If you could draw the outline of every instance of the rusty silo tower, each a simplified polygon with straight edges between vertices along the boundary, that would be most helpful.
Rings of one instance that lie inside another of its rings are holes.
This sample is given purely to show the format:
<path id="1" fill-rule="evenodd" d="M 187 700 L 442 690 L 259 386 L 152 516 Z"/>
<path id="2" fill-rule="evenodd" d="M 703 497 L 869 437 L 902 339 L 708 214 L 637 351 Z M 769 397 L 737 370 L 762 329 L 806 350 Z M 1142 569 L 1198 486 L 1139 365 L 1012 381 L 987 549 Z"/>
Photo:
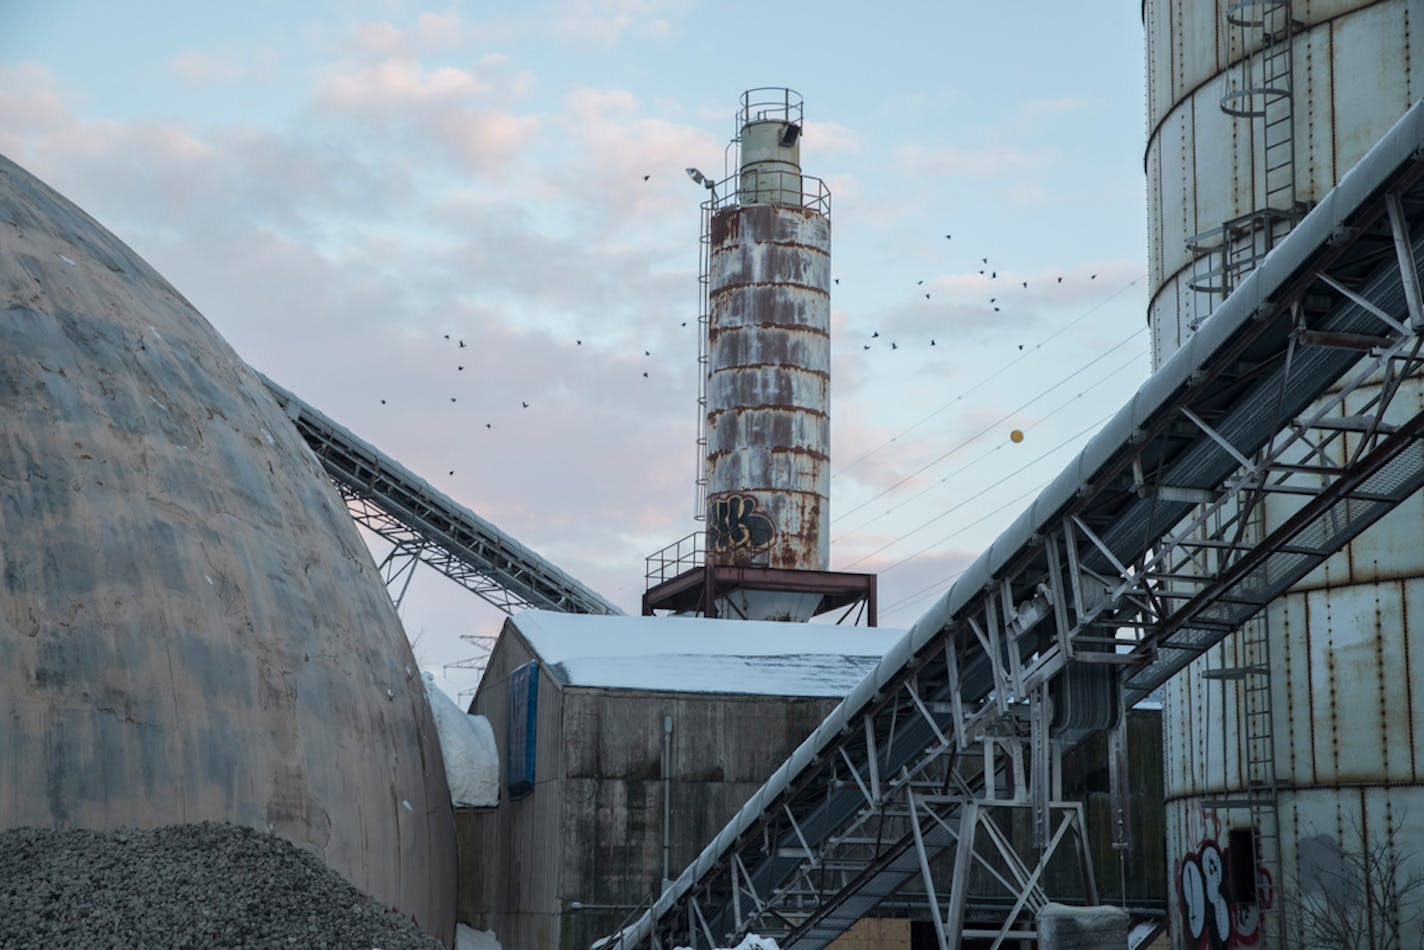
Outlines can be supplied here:
<path id="1" fill-rule="evenodd" d="M 731 149 L 736 167 L 718 182 L 692 168 L 687 172 L 710 193 L 703 206 L 700 351 L 703 475 L 699 480 L 698 513 L 706 522 L 705 532 L 651 557 L 645 614 L 661 609 L 764 620 L 805 620 L 824 611 L 865 603 L 867 622 L 874 623 L 874 577 L 829 572 L 830 316 L 830 194 L 821 180 L 803 174 L 799 163 L 804 101 L 793 89 L 763 86 L 743 93 Z"/>

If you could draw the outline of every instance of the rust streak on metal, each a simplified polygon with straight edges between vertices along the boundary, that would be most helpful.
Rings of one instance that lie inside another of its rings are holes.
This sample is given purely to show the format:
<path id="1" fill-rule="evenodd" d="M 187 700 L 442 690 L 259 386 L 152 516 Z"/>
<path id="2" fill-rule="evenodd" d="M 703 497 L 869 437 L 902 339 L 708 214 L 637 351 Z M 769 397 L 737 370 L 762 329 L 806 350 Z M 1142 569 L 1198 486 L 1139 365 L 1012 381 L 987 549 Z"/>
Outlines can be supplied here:
<path id="1" fill-rule="evenodd" d="M 722 417 L 731 414 L 739 415 L 751 412 L 782 412 L 793 413 L 799 416 L 810 416 L 814 418 L 829 419 L 829 413 L 814 408 L 777 403 L 779 404 L 748 405 L 722 409 L 711 409 L 708 413 L 709 420 Z M 796 447 L 784 447 L 772 446 L 769 451 L 791 451 Z"/>

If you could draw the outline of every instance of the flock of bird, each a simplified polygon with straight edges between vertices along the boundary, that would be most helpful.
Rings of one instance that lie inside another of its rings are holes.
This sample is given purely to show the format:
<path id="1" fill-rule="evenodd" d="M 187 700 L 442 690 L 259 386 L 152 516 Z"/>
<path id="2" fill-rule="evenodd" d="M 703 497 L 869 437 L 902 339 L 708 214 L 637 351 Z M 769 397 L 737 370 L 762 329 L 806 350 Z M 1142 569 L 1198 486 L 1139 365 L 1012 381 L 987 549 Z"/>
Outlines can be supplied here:
<path id="1" fill-rule="evenodd" d="M 466 366 L 459 360 L 459 351 L 468 348 L 464 340 L 446 333 L 443 340 L 453 344 L 457 355 L 455 365 L 456 372 L 463 372 Z M 997 269 L 990 267 L 990 258 L 981 256 L 978 273 L 992 281 L 999 280 Z M 1001 312 L 1000 293 L 988 298 L 988 304 L 995 313 Z M 897 341 L 885 340 L 892 351 L 902 349 Z M 869 339 L 873 341 L 883 339 L 877 329 L 871 333 Z M 527 410 L 532 407 L 528 401 L 520 400 L 521 410 Z M 862 343 L 863 350 L 868 351 L 874 347 L 874 342 Z M 1023 279 L 1018 290 L 1027 290 L 1030 282 Z M 932 299 L 932 293 L 921 290 L 926 301 Z M 936 347 L 938 342 L 931 336 L 927 346 Z M 584 340 L 576 338 L 574 342 L 576 347 L 582 347 Z M 459 397 L 452 395 L 448 398 L 451 404 L 457 403 Z M 493 423 L 485 421 L 484 426 L 488 431 L 494 428 Z M 643 358 L 651 358 L 651 351 L 644 349 Z M 645 370 L 640 372 L 644 379 L 650 378 L 650 373 Z M 641 179 L 647 183 L 652 176 L 646 173 Z M 916 282 L 916 287 L 923 287 L 925 280 L 921 279 Z M 690 324 L 687 320 L 681 320 L 681 326 L 685 328 Z M 1055 281 L 1061 285 L 1064 278 L 1060 274 Z M 834 277 L 833 284 L 840 285 L 840 277 Z M 387 399 L 380 398 L 380 405 L 387 405 Z M 952 234 L 944 234 L 946 240 L 952 240 Z M 1089 275 L 1089 280 L 1096 280 L 1096 273 Z M 452 477 L 456 470 L 450 469 L 448 473 Z M 1023 345 L 1019 344 L 1018 349 L 1023 350 Z M 1011 290 L 1011 285 L 1005 285 Z"/>
<path id="2" fill-rule="evenodd" d="M 990 267 L 990 258 L 981 256 L 978 274 L 992 281 L 998 280 L 997 270 Z M 997 294 L 988 298 L 987 304 L 996 313 L 1001 312 L 1000 296 Z M 890 339 L 889 346 L 892 351 L 900 349 L 899 343 Z M 869 339 L 873 341 L 882 338 L 877 330 L 872 332 Z M 868 342 L 862 344 L 862 349 L 869 352 L 875 344 Z M 1027 290 L 1030 282 L 1022 279 L 1019 290 Z M 930 337 L 928 346 L 933 347 L 937 346 L 936 338 Z M 930 300 L 933 296 L 926 290 L 923 294 L 925 300 Z M 1055 283 L 1061 285 L 1065 277 L 1058 275 Z M 926 281 L 921 279 L 916 282 L 916 287 L 922 287 Z M 1091 273 L 1088 280 L 1096 280 L 1097 274 Z M 946 240 L 952 240 L 952 234 L 944 234 Z M 839 278 L 833 278 L 833 284 L 840 284 Z M 1017 349 L 1022 350 L 1024 345 L 1019 344 Z"/>

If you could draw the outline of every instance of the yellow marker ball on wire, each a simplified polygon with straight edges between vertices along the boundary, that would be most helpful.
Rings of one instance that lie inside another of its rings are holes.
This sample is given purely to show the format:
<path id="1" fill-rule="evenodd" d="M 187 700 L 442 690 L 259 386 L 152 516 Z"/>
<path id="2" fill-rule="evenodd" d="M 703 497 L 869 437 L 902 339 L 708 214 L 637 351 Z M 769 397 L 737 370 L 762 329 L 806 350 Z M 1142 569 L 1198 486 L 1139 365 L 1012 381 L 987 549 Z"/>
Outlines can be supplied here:
<path id="1" fill-rule="evenodd" d="M 1013 429 L 1010 434 L 1010 440 L 1014 443 L 1019 443 L 1023 441 L 1024 433 L 1018 429 Z"/>

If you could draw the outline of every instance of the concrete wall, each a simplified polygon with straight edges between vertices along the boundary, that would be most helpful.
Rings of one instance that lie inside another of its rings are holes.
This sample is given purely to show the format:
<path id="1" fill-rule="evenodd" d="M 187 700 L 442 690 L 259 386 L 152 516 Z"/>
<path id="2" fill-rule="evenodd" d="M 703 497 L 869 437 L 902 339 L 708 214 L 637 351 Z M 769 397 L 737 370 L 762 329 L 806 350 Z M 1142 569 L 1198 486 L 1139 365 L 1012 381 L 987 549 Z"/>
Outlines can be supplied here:
<path id="1" fill-rule="evenodd" d="M 675 877 L 836 704 L 836 700 L 709 694 L 661 693 L 558 686 L 546 671 L 540 674 L 535 791 L 525 799 L 511 803 L 505 794 L 498 809 L 461 810 L 456 816 L 460 869 L 458 917 L 474 927 L 493 930 L 504 946 L 530 950 L 583 947 L 619 926 L 634 908 L 659 893 L 663 868 L 663 720 L 672 716 L 670 874 Z M 503 763 L 507 754 L 507 686 L 510 673 L 534 656 L 528 644 L 507 622 L 470 709 L 490 719 Z"/>
<path id="2" fill-rule="evenodd" d="M 1167 897 L 1162 719 L 1162 711 L 1133 709 L 1128 711 L 1128 749 L 1129 763 L 1131 848 L 1125 859 L 1126 883 L 1122 881 L 1117 851 L 1113 849 L 1106 734 L 1098 734 L 1064 758 L 1064 796 L 1085 803 L 1088 838 L 1100 900 L 1116 904 L 1125 896 L 1129 905 L 1154 904 L 1164 908 Z"/>
<path id="3" fill-rule="evenodd" d="M 558 870 L 562 845 L 561 799 L 563 794 L 560 744 L 562 693 L 544 668 L 540 670 L 537 703 L 535 789 L 529 796 L 515 802 L 509 799 L 507 786 L 501 788 L 500 805 L 492 809 L 460 809 L 456 815 L 458 866 L 457 918 L 479 929 L 494 930 L 504 947 L 549 950 L 557 945 L 561 907 L 558 897 Z M 507 768 L 508 680 L 513 671 L 535 657 L 528 644 L 508 623 L 496 644 L 469 711 L 489 717 L 503 769 Z"/>
<path id="4" fill-rule="evenodd" d="M 672 716 L 670 876 L 677 876 L 834 706 L 836 700 L 771 697 L 568 689 L 564 709 L 564 849 L 560 872 L 560 896 L 563 901 L 627 906 L 647 900 L 660 890 L 663 839 L 661 770 L 664 716 Z M 626 909 L 568 913 L 561 947 L 582 947 L 613 928 L 628 914 Z"/>

